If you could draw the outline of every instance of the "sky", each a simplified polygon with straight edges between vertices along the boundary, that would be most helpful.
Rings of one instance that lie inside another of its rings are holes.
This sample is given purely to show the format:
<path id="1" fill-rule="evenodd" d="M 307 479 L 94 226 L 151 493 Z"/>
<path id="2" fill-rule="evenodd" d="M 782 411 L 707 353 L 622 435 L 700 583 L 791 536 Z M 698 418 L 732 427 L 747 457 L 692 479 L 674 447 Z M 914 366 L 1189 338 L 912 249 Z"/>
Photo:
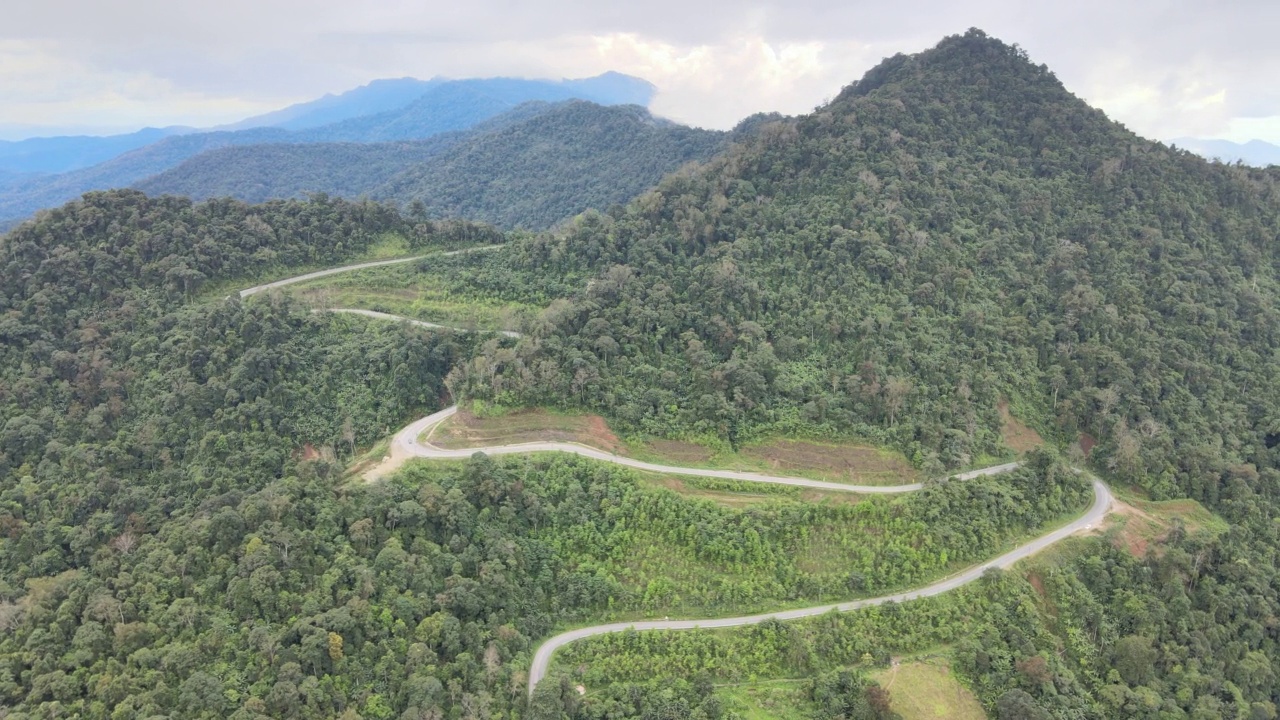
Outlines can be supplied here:
<path id="1" fill-rule="evenodd" d="M 1141 135 L 1164 141 L 1186 136 L 1280 141 L 1280 42 L 1280 2 L 1267 1 L 1036 0 L 785 0 L 626 0 L 473 0 L 464 3 L 436 0 L 199 0 L 0 0 L 0 139 L 70 132 L 130 131 L 146 126 L 215 126 L 387 77 L 585 77 L 612 70 L 642 77 L 660 88 L 651 107 L 656 113 L 691 125 L 724 129 L 756 111 L 807 112 L 831 98 L 886 56 L 927 49 L 943 37 L 975 27 L 1026 50 L 1034 62 L 1047 64 L 1069 89 Z"/>

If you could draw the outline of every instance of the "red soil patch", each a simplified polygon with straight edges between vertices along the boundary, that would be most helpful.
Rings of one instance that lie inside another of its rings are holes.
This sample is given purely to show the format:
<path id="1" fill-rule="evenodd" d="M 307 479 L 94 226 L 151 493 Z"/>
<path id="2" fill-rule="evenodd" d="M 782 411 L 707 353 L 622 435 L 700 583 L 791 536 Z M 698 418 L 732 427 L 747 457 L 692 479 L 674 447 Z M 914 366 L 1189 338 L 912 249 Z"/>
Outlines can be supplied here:
<path id="1" fill-rule="evenodd" d="M 1098 442 L 1094 437 L 1087 433 L 1081 433 L 1077 441 L 1086 459 Z"/>
<path id="2" fill-rule="evenodd" d="M 1019 454 L 1023 454 L 1044 444 L 1043 438 L 1034 430 L 1012 416 L 1009 410 L 1009 404 L 1007 400 L 1001 400 L 997 407 L 1002 423 L 1001 435 L 1006 445 Z"/>
<path id="3" fill-rule="evenodd" d="M 761 445 L 744 448 L 741 454 L 757 459 L 763 460 L 774 470 L 813 470 L 822 471 L 854 481 L 873 481 L 877 479 L 888 482 L 910 482 L 916 478 L 916 471 L 905 459 L 869 446 L 845 445 L 827 445 L 797 440 L 777 439 Z"/>
<path id="4" fill-rule="evenodd" d="M 1044 585 L 1043 578 L 1037 573 L 1032 572 L 1028 576 L 1028 580 L 1037 594 L 1043 599 L 1047 597 L 1047 594 Z"/>
<path id="5" fill-rule="evenodd" d="M 1111 527 L 1120 526 L 1121 530 L 1114 535 L 1113 544 L 1118 548 L 1123 549 L 1138 558 L 1145 558 L 1152 540 L 1163 536 L 1158 532 L 1164 526 L 1147 513 L 1132 505 L 1116 500 L 1111 507 L 1112 519 L 1107 523 Z"/>
<path id="6" fill-rule="evenodd" d="M 624 454 L 626 447 L 611 431 L 602 417 L 595 415 L 558 415 L 539 408 L 524 409 L 495 417 L 478 417 L 465 408 L 459 408 L 456 414 L 437 427 L 430 437 L 430 442 L 443 448 L 470 448 L 543 441 L 580 443 L 608 451 Z"/>

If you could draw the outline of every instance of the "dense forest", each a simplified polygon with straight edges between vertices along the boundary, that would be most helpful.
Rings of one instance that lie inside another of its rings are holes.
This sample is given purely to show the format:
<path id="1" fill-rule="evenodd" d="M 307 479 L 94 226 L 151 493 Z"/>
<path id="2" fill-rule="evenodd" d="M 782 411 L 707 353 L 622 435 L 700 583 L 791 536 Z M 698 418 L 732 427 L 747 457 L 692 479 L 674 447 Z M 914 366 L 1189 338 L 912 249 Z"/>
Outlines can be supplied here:
<path id="1" fill-rule="evenodd" d="M 463 133 L 448 133 L 426 141 L 362 144 L 343 143 L 267 144 L 230 148 L 203 154 L 134 186 L 150 194 L 177 194 L 199 199 L 228 196 L 251 202 L 322 192 L 351 198 L 366 196 L 406 207 L 418 203 L 430 217 L 480 219 L 500 226 L 542 230 L 591 208 L 605 208 L 630 200 L 687 162 L 705 160 L 725 146 L 728 134 L 689 128 L 655 118 L 640 106 L 601 106 L 583 100 L 552 104 L 530 102 Z"/>
<path id="2" fill-rule="evenodd" d="M 238 281 L 356 259 L 390 238 L 417 252 L 504 241 L 493 227 L 321 196 L 255 205 L 107 191 L 43 214 L 0 238 L 0 669 L 0 717 L 385 718 L 734 718 L 718 694 L 721 683 L 804 676 L 806 713 L 818 718 L 892 718 L 892 693 L 867 676 L 894 655 L 946 647 L 955 669 L 996 719 L 1169 718 L 1274 720 L 1280 696 L 1280 315 L 1276 310 L 1280 209 L 1275 172 L 1215 165 L 1137 138 L 1079 101 L 1020 51 L 971 30 L 919 55 L 892 57 L 810 116 L 756 119 L 720 157 L 673 175 L 629 204 L 586 214 L 556 233 L 512 236 L 503 249 L 420 264 L 472 293 L 546 305 L 519 341 L 314 313 L 278 294 L 243 301 L 222 291 Z M 623 430 L 653 436 L 716 436 L 736 445 L 768 433 L 864 437 L 900 448 L 930 477 L 1004 453 L 998 406 L 1004 401 L 1062 449 L 1031 453 L 1022 471 L 971 482 L 935 482 L 911 497 L 843 504 L 783 494 L 735 508 L 671 491 L 627 471 L 572 457 L 540 456 L 415 465 L 378 484 L 346 474 L 347 463 L 404 423 L 458 398 L 597 409 Z M 1083 538 L 1019 571 L 995 572 L 956 593 L 872 610 L 721 632 L 622 633 L 569 646 L 530 700 L 525 673 L 537 641 L 568 625 L 665 613 L 709 614 L 865 595 L 938 577 L 1079 510 L 1089 491 L 1069 465 L 1082 463 L 1152 496 L 1197 498 L 1227 522 L 1220 535 L 1175 525 L 1140 558 L 1102 538 Z"/>
<path id="3" fill-rule="evenodd" d="M 517 296 L 522 285 L 547 274 L 592 278 L 585 293 L 555 310 L 514 357 L 492 355 L 458 383 L 473 397 L 516 403 L 572 403 L 598 410 L 627 427 L 656 434 L 713 433 L 737 443 L 772 431 L 862 435 L 893 444 L 923 464 L 958 467 L 1001 450 L 996 405 L 1005 398 L 1033 425 L 1066 442 L 1088 434 L 1094 462 L 1166 497 L 1182 494 L 1213 502 L 1234 465 L 1275 468 L 1280 440 L 1280 311 L 1276 306 L 1280 260 L 1280 187 L 1273 172 L 1212 164 L 1140 139 L 1069 94 L 1045 68 L 1032 65 L 1020 51 L 976 33 L 951 38 L 920 56 L 891 58 L 811 116 L 767 126 L 706 166 L 670 178 L 623 209 L 583 216 L 566 232 L 535 237 L 496 257 L 467 259 L 490 292 Z"/>

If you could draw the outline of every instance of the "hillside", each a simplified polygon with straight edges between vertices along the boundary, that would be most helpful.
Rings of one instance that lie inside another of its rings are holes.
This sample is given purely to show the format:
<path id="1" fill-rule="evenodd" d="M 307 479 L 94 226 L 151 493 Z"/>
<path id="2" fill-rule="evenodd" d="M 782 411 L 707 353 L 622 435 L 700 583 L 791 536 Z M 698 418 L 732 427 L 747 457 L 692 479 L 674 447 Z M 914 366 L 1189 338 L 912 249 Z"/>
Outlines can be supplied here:
<path id="1" fill-rule="evenodd" d="M 533 102 L 485 123 L 464 134 L 446 134 L 430 141 L 413 143 L 270 145 L 233 148 L 202 154 L 171 170 L 134 185 L 149 194 L 177 194 L 200 199 L 227 195 L 251 202 L 323 192 L 346 197 L 367 196 L 405 206 L 419 201 L 431 217 L 467 217 L 503 226 L 542 229 L 591 208 L 605 208 L 631 199 L 686 162 L 706 159 L 725 146 L 725 134 L 693 129 L 656 119 L 638 106 L 604 107 L 579 100 L 551 105 Z"/>
<path id="2" fill-rule="evenodd" d="M 132 187 L 152 195 L 178 195 L 198 200 L 220 197 L 230 197 L 254 203 L 276 198 L 295 198 L 318 192 L 345 197 L 359 197 L 382 185 L 408 165 L 426 162 L 461 138 L 452 133 L 431 140 L 365 144 L 357 143 L 267 144 L 223 148 L 199 154 L 176 167 L 136 183 Z"/>
<path id="3" fill-rule="evenodd" d="M 997 403 L 1007 397 L 1035 425 L 1068 442 L 1085 432 L 1097 440 L 1094 459 L 1160 492 L 1211 496 L 1204 472 L 1246 462 L 1270 467 L 1280 396 L 1280 315 L 1276 307 L 1280 254 L 1280 195 L 1272 174 L 1216 165 L 1138 138 L 1068 93 L 1049 72 L 1028 62 L 1019 52 L 981 36 L 955 37 L 921 56 L 891 58 L 814 115 L 771 126 L 695 173 L 670 178 L 617 215 L 587 217 L 562 235 L 527 240 L 510 259 L 510 274 L 589 273 L 599 279 L 522 363 L 556 363 L 563 371 L 531 385 L 518 364 L 506 363 L 505 395 L 544 402 L 583 376 L 585 404 L 638 428 L 717 433 L 736 441 L 775 427 L 854 433 L 883 439 L 928 462 L 951 468 L 999 451 Z M 479 381 L 470 390 L 482 398 L 491 394 Z"/>
<path id="4" fill-rule="evenodd" d="M 448 256 L 439 251 L 498 240 L 490 227 L 404 216 L 386 204 L 321 196 L 253 205 L 225 198 L 202 203 L 128 190 L 92 193 L 0 236 L 0 707 L 8 718 L 87 717 L 602 720 L 620 718 L 891 720 L 911 681 L 875 680 L 927 659 L 997 720 L 1274 719 L 1280 670 L 1280 241 L 1280 172 L 1218 165 L 1137 137 L 1081 101 L 1021 51 L 973 30 L 917 55 L 891 57 L 809 116 L 751 118 L 725 153 L 671 175 L 640 197 L 541 234 L 511 233 L 497 250 Z M 725 478 L 669 477 L 559 453 L 483 455 L 413 462 L 375 483 L 361 478 L 426 416 L 459 399 L 501 426 L 504 411 L 530 405 L 595 410 L 617 438 L 736 449 L 766 438 L 892 446 L 928 480 L 902 498 L 817 494 Z M 516 339 L 319 312 L 280 292 L 239 299 L 236 289 L 389 250 L 425 258 L 367 271 L 391 291 L 427 284 L 452 304 L 542 306 Z M 531 693 L 534 652 L 547 637 L 596 624 L 784 611 L 957 574 L 977 579 L 945 593 L 787 622 L 771 617 L 741 627 L 605 633 L 565 646 Z M 1120 502 L 1107 522 L 1004 571 L 987 562 L 1077 515 L 1089 495 L 1089 469 L 1104 477 Z M 1000 428 L 1024 421 L 1047 442 L 1003 474 L 947 479 L 945 468 L 988 467 L 1013 458 Z"/>
<path id="5" fill-rule="evenodd" d="M 647 101 L 654 90 L 647 82 L 613 72 L 593 78 L 561 81 L 544 81 L 501 78 L 424 82 L 422 93 L 407 101 L 403 94 L 391 93 L 391 98 L 370 98 L 367 92 L 353 91 L 347 102 L 333 101 L 296 109 L 276 118 L 267 117 L 263 122 L 278 122 L 281 126 L 195 133 L 168 137 L 91 166 L 57 174 L 25 178 L 14 190 L 0 197 L 0 230 L 43 208 L 56 206 L 89 191 L 126 187 L 176 166 L 202 153 L 223 148 L 265 144 L 336 143 L 369 143 L 426 139 L 445 132 L 464 130 L 533 101 L 555 102 L 578 98 L 605 103 Z M 362 109 L 380 109 L 389 103 L 396 107 L 369 115 L 351 116 Z"/>

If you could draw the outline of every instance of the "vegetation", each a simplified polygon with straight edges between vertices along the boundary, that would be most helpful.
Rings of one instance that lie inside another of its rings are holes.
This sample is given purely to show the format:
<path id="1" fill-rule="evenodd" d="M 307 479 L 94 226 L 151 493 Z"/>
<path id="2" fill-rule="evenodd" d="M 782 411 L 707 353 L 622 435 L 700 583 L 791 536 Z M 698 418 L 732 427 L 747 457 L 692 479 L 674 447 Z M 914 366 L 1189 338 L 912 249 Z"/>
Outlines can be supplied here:
<path id="1" fill-rule="evenodd" d="M 796 120 L 754 118 L 752 135 L 707 166 L 677 174 L 626 207 L 585 215 L 559 233 L 514 238 L 507 249 L 414 263 L 443 293 L 543 309 L 528 320 L 526 338 L 484 338 L 311 312 L 282 293 L 246 302 L 206 290 L 248 276 L 345 261 L 387 247 L 438 249 L 492 237 L 493 229 L 324 197 L 259 205 L 100 192 L 23 225 L 0 240 L 0 685 L 5 717 L 373 718 L 729 718 L 746 713 L 723 684 L 803 677 L 801 712 L 815 718 L 892 718 L 894 686 L 873 680 L 894 654 L 946 651 L 955 673 L 997 720 L 1101 718 L 1274 720 L 1280 696 L 1280 424 L 1280 317 L 1275 306 L 1280 207 L 1274 172 L 1216 166 L 1138 139 L 1080 103 L 1020 52 L 973 31 L 917 56 L 891 58 L 818 112 Z M 1022 471 L 973 481 L 933 483 L 916 495 L 843 504 L 757 488 L 749 505 L 729 506 L 740 484 L 688 481 L 686 496 L 618 468 L 560 455 L 415 465 L 372 485 L 345 476 L 342 464 L 408 421 L 459 397 L 498 405 L 556 405 L 601 413 L 625 434 L 717 440 L 739 450 L 768 437 L 862 437 L 897 448 L 927 477 L 1010 451 L 1004 406 L 1071 457 L 1136 486 L 1131 504 L 1154 518 L 1147 552 L 1104 537 L 1077 540 L 1026 569 L 993 573 L 955 593 L 791 623 L 774 622 L 719 632 L 622 633 L 568 645 L 530 700 L 525 672 L 535 644 L 556 629 L 609 617 L 760 610 L 908 587 L 981 559 L 1081 506 L 1089 490 L 1053 449 L 1029 451 Z"/>
<path id="2" fill-rule="evenodd" d="M 524 106 L 463 134 L 446 134 L 426 141 L 367 144 L 335 143 L 255 145 L 206 153 L 136 185 L 145 192 L 180 194 L 200 199 L 226 195 L 253 202 L 320 192 L 349 197 L 369 196 L 408 207 L 412 204 L 429 217 L 482 219 L 500 226 L 544 229 L 591 208 L 605 208 L 631 199 L 686 162 L 706 159 L 724 147 L 726 134 L 689 128 L 655 118 L 639 106 L 605 107 L 581 100 Z"/>
<path id="3" fill-rule="evenodd" d="M 55 155 L 77 146 L 89 154 L 108 152 L 115 157 L 65 173 L 24 176 L 0 198 L 0 228 L 15 224 L 40 209 L 64 203 L 90 191 L 124 188 L 166 171 L 204 153 L 227 148 L 262 145 L 326 143 L 403 143 L 466 130 L 486 122 L 497 125 L 527 114 L 521 106 L 532 101 L 557 102 L 578 98 L 609 104 L 648 103 L 655 89 L 648 82 L 612 72 L 591 78 L 555 82 L 504 78 L 419 82 L 417 96 L 400 94 L 413 92 L 412 85 L 384 88 L 399 99 L 357 91 L 344 98 L 329 98 L 247 121 L 255 124 L 243 129 L 171 135 L 144 145 L 132 135 L 97 141 L 74 138 L 50 138 L 29 147 L 15 146 L 20 151 L 51 151 Z M 132 140 L 142 145 L 129 152 L 124 152 Z M 0 145 L 0 166 L 6 150 Z M 281 152 L 276 148 L 267 150 L 268 155 Z M 292 197 L 296 191 L 276 197 Z M 46 166 L 32 169 L 57 170 Z M 302 190 L 324 190 L 313 186 Z"/>
<path id="4" fill-rule="evenodd" d="M 763 434 L 856 435 L 896 446 L 930 474 L 1003 452 L 999 406 L 1007 398 L 1030 425 L 1060 443 L 1090 435 L 1096 464 L 1141 484 L 1159 498 L 1184 495 L 1213 504 L 1236 466 L 1274 467 L 1279 443 L 1280 312 L 1276 309 L 1280 199 L 1274 177 L 1264 171 L 1215 165 L 1137 138 L 1066 92 L 1053 76 L 1012 48 L 973 32 L 915 57 L 893 57 L 812 116 L 771 125 L 702 169 L 672 177 L 622 211 L 584 216 L 565 232 L 521 241 L 501 256 L 483 259 L 511 294 L 544 276 L 589 277 L 570 303 L 550 310 L 514 356 L 492 354 L 458 371 L 466 395 L 506 404 L 571 404 L 608 415 L 622 433 L 719 435 L 737 446 Z"/>

